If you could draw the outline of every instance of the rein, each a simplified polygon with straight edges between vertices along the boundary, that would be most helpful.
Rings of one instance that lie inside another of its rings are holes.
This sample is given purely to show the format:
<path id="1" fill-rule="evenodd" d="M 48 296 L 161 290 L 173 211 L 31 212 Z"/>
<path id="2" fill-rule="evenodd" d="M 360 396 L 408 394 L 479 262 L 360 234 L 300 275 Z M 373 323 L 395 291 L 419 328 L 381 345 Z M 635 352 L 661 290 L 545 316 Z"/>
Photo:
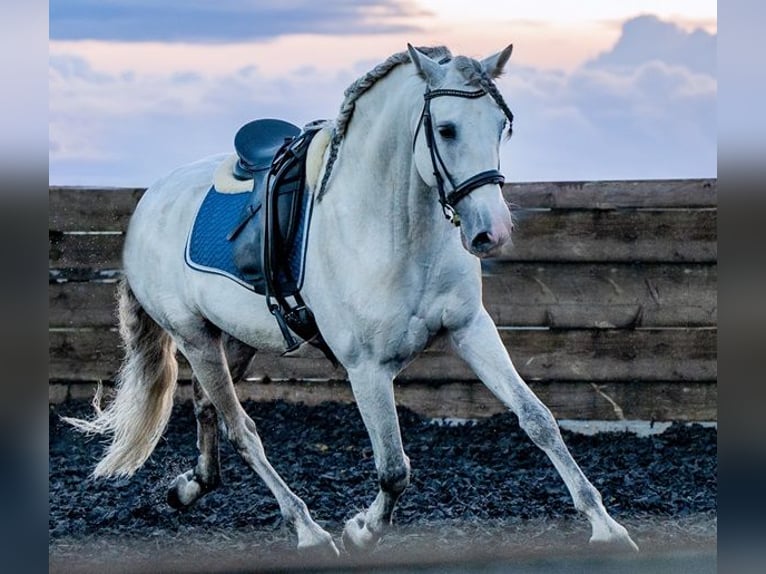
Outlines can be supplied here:
<path id="1" fill-rule="evenodd" d="M 431 100 L 437 97 L 456 97 L 474 99 L 489 94 L 502 110 L 508 119 L 511 127 L 513 122 L 513 114 L 499 95 L 482 89 L 467 91 L 452 89 L 440 89 L 432 90 L 427 87 L 424 96 L 424 105 L 413 139 L 413 151 L 421 126 L 423 126 L 439 194 L 439 202 L 442 207 L 445 217 L 456 226 L 460 226 L 460 219 L 456 211 L 456 205 L 474 190 L 488 184 L 497 184 L 502 185 L 505 181 L 503 174 L 497 169 L 486 170 L 470 177 L 458 184 L 447 168 L 437 147 L 430 107 Z M 452 188 L 451 192 L 447 193 L 445 189 L 445 182 L 442 173 L 446 176 Z"/>

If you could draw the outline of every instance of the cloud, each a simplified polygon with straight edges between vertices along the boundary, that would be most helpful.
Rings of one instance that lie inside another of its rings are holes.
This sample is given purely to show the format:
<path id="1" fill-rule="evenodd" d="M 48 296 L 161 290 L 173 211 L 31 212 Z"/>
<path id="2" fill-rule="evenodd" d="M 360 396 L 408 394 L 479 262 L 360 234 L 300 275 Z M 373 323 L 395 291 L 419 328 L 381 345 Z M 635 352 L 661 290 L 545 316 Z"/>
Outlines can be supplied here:
<path id="1" fill-rule="evenodd" d="M 503 166 L 511 180 L 560 180 L 714 177 L 717 169 L 717 82 L 715 76 L 715 36 L 699 30 L 691 33 L 653 17 L 643 16 L 625 22 L 621 36 L 613 48 L 570 73 L 525 68 L 514 70 L 501 83 L 517 116 L 514 139 L 502 155 Z"/>
<path id="2" fill-rule="evenodd" d="M 681 35 L 685 65 L 676 56 L 658 57 L 656 28 L 626 26 L 613 50 L 571 72 L 516 67 L 512 60 L 508 74 L 498 81 L 515 116 L 514 137 L 502 147 L 502 167 L 510 181 L 527 181 L 715 177 L 717 167 L 717 141 L 716 122 L 717 82 L 714 73 L 708 73 L 710 53 L 692 34 Z M 306 67 L 285 72 L 277 77 L 259 72 L 258 66 L 246 65 L 233 72 L 206 73 L 194 68 L 192 63 L 169 74 L 119 71 L 110 74 L 94 70 L 83 57 L 52 52 L 49 71 L 50 135 L 50 182 L 78 185 L 146 185 L 176 166 L 214 153 L 231 151 L 234 134 L 240 125 L 258 117 L 281 117 L 299 125 L 314 119 L 335 117 L 345 88 L 377 62 L 364 61 L 333 72 Z M 624 55 L 625 36 L 631 36 L 630 59 Z"/>
<path id="3" fill-rule="evenodd" d="M 243 0 L 170 0 L 158 2 L 154 0 L 50 0 L 50 38 L 55 40 L 159 41 L 163 42 L 214 43 L 263 40 L 282 35 L 307 33 L 344 35 L 354 33 L 373 34 L 412 30 L 411 26 L 404 23 L 404 18 L 423 13 L 407 0 L 324 0 L 320 2 L 309 0 L 266 0 L 255 2 Z"/>
<path id="4" fill-rule="evenodd" d="M 680 66 L 693 72 L 715 76 L 716 68 L 717 35 L 709 33 L 702 29 L 697 29 L 689 33 L 673 23 L 662 21 L 653 15 L 644 15 L 627 20 L 623 25 L 621 35 L 615 46 L 609 51 L 601 54 L 586 65 L 593 68 L 634 68 L 650 61 L 660 61 L 670 65 Z"/>
<path id="5" fill-rule="evenodd" d="M 132 72 L 109 74 L 94 70 L 85 59 L 70 55 L 51 55 L 49 67 L 49 145 L 50 177 L 51 183 L 79 185 L 147 185 L 176 166 L 216 153 L 233 151 L 233 135 L 243 123 L 258 117 L 280 117 L 300 125 L 312 120 L 335 116 L 342 97 L 342 90 L 356 78 L 349 72 L 328 75 L 307 67 L 276 79 L 265 78 L 254 66 L 244 67 L 234 73 L 217 75 L 183 71 L 165 75 Z"/>

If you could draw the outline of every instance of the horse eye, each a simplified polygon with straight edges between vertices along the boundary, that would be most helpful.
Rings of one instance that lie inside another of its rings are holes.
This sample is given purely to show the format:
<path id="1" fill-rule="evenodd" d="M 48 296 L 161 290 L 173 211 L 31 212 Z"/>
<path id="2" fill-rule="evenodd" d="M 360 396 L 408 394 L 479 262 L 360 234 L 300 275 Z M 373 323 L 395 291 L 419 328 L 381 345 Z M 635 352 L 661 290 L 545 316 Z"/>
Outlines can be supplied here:
<path id="1" fill-rule="evenodd" d="M 455 139 L 456 135 L 456 130 L 454 124 L 445 124 L 437 126 L 437 129 L 440 136 L 445 139 Z"/>

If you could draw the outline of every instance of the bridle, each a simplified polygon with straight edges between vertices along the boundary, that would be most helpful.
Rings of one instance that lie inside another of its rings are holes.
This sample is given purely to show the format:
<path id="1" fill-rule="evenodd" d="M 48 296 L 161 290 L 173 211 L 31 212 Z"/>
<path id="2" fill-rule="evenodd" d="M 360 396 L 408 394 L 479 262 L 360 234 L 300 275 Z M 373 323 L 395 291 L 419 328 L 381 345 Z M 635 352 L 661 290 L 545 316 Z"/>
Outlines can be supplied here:
<path id="1" fill-rule="evenodd" d="M 452 89 L 438 89 L 432 90 L 427 86 L 424 96 L 424 105 L 413 139 L 413 152 L 421 126 L 423 126 L 427 145 L 430 155 L 439 195 L 439 202 L 442 207 L 445 217 L 456 226 L 460 226 L 460 220 L 455 206 L 475 189 L 488 184 L 495 184 L 502 185 L 506 179 L 498 169 L 487 170 L 470 177 L 458 184 L 447 168 L 437 147 L 430 107 L 431 100 L 438 97 L 457 97 L 473 99 L 489 94 L 498 105 L 509 120 L 509 129 L 513 122 L 513 115 L 499 93 L 485 90 L 481 88 L 474 91 L 468 91 Z M 445 182 L 442 173 L 446 176 L 452 188 L 448 194 L 445 189 Z"/>

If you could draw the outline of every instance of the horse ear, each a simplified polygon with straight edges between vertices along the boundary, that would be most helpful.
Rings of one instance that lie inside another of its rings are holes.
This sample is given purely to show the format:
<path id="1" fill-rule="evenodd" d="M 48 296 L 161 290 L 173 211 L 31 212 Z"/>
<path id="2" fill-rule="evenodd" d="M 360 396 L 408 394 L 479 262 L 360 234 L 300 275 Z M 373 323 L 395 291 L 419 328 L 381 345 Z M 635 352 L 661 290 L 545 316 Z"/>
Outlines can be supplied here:
<path id="1" fill-rule="evenodd" d="M 502 74 L 507 63 L 511 55 L 514 46 L 510 44 L 502 51 L 487 58 L 482 61 L 482 65 L 485 71 L 493 78 L 497 78 Z"/>
<path id="2" fill-rule="evenodd" d="M 445 73 L 438 63 L 412 46 L 409 42 L 407 45 L 411 60 L 415 65 L 420 76 L 432 87 L 440 84 L 444 77 Z"/>

